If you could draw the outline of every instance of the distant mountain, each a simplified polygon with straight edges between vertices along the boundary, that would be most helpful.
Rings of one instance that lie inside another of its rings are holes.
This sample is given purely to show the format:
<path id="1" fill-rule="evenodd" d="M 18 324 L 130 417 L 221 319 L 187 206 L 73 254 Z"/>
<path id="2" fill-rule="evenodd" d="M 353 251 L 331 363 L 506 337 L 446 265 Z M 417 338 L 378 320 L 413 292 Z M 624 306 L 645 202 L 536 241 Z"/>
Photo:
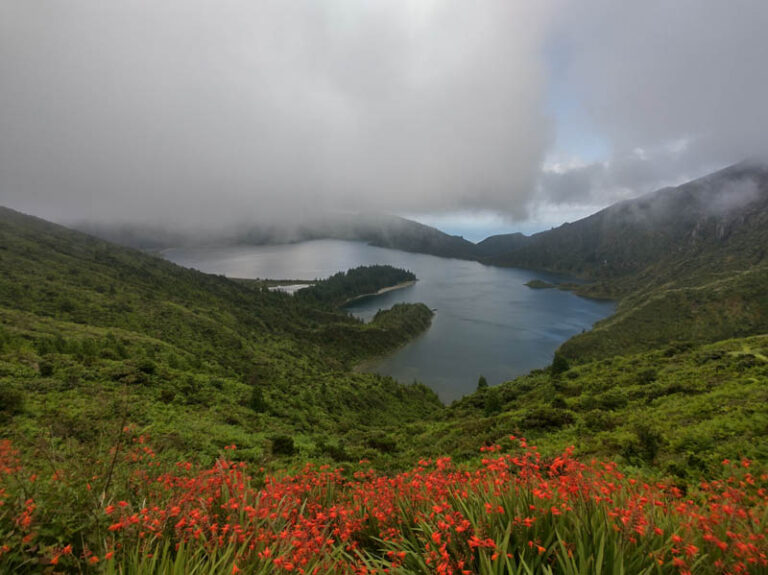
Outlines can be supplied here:
<path id="1" fill-rule="evenodd" d="M 677 187 L 663 189 L 630 201 L 621 202 L 581 220 L 528 237 L 517 234 L 490 237 L 478 245 L 486 263 L 545 270 L 583 277 L 593 283 L 578 288 L 580 293 L 621 299 L 615 315 L 596 324 L 595 328 L 564 343 L 558 352 L 576 362 L 634 352 L 640 352 L 672 344 L 685 345 L 708 343 L 730 338 L 768 333 L 768 166 L 752 163 L 741 163 Z"/>
<path id="2" fill-rule="evenodd" d="M 295 241 L 311 239 L 336 239 L 356 241 L 363 241 L 375 246 L 446 257 L 465 259 L 474 259 L 476 255 L 476 245 L 458 236 L 451 236 L 435 228 L 397 216 L 386 214 L 339 214 L 323 217 L 311 222 L 304 223 L 298 228 Z"/>
<path id="3" fill-rule="evenodd" d="M 81 223 L 75 226 L 79 230 L 118 244 L 140 249 L 156 249 L 192 245 L 231 244 L 260 245 L 290 243 L 318 239 L 335 239 L 365 242 L 375 246 L 446 257 L 465 259 L 476 259 L 476 245 L 458 236 L 451 236 L 435 228 L 407 219 L 387 214 L 369 214 L 337 213 L 319 215 L 311 220 L 298 223 L 258 224 L 242 224 L 222 231 L 202 233 L 139 225 L 107 225 L 92 223 Z"/>
<path id="4" fill-rule="evenodd" d="M 519 232 L 491 236 L 483 240 L 476 245 L 476 253 L 479 258 L 495 258 L 524 247 L 530 242 L 531 238 Z"/>
<path id="5" fill-rule="evenodd" d="M 708 266 L 714 271 L 716 266 L 741 271 L 765 260 L 768 247 L 768 165 L 744 162 L 674 188 L 666 188 L 639 198 L 615 204 L 584 219 L 527 237 L 516 234 L 490 237 L 479 244 L 483 260 L 490 264 L 548 270 L 595 280 L 633 276 L 652 268 L 663 275 L 670 271 L 689 274 L 696 268 L 697 272 Z"/>

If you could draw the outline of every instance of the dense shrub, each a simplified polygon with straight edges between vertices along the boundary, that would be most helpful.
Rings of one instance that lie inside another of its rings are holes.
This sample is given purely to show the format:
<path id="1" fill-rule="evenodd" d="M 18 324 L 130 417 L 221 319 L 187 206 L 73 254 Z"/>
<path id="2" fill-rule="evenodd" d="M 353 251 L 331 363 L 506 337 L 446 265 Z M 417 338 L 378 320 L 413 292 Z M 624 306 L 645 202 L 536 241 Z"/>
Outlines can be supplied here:
<path id="1" fill-rule="evenodd" d="M 635 378 L 635 382 L 639 385 L 646 385 L 653 382 L 657 379 L 658 375 L 656 370 L 652 368 L 648 368 L 642 370 L 638 372 Z"/>
<path id="2" fill-rule="evenodd" d="M 594 409 L 583 414 L 582 419 L 585 426 L 591 431 L 599 432 L 600 431 L 608 431 L 613 430 L 616 426 L 615 416 L 602 410 Z"/>
<path id="3" fill-rule="evenodd" d="M 625 392 L 619 388 L 612 388 L 607 391 L 594 397 L 598 408 L 608 410 L 613 410 L 620 409 L 626 406 L 628 402 L 628 398 Z"/>
<path id="4" fill-rule="evenodd" d="M 285 455 L 287 456 L 294 455 L 296 451 L 293 438 L 285 435 L 276 435 L 271 438 L 271 443 L 272 445 L 271 450 L 273 455 Z"/>
<path id="5" fill-rule="evenodd" d="M 626 443 L 621 454 L 631 462 L 649 464 L 653 462 L 664 442 L 662 434 L 658 431 L 646 424 L 638 424 L 635 428 L 633 433 L 634 437 Z"/>
<path id="6" fill-rule="evenodd" d="M 51 361 L 43 360 L 39 364 L 39 372 L 42 377 L 49 377 L 53 375 L 54 371 L 54 365 Z"/>
<path id="7" fill-rule="evenodd" d="M 21 389 L 4 382 L 0 382 L 0 422 L 6 421 L 23 410 L 24 399 L 24 395 Z"/>
<path id="8" fill-rule="evenodd" d="M 392 437 L 381 433 L 377 433 L 370 437 L 369 437 L 367 442 L 370 447 L 384 453 L 393 453 L 397 451 L 397 441 Z"/>
<path id="9" fill-rule="evenodd" d="M 526 430 L 543 430 L 560 428 L 573 423 L 574 419 L 573 413 L 567 410 L 548 407 L 540 407 L 533 410 L 526 414 L 521 422 L 521 427 Z"/>
<path id="10" fill-rule="evenodd" d="M 351 461 L 351 457 L 344 447 L 343 445 L 338 445 L 331 443 L 320 442 L 319 447 L 321 453 L 330 457 L 337 462 L 347 462 Z"/>
<path id="11" fill-rule="evenodd" d="M 568 405 L 563 397 L 557 394 L 550 403 L 550 406 L 555 409 L 567 409 Z"/>
<path id="12" fill-rule="evenodd" d="M 261 413 L 267 410 L 267 405 L 261 386 L 257 385 L 251 388 L 248 405 L 252 410 L 258 413 Z"/>
<path id="13" fill-rule="evenodd" d="M 484 393 L 484 412 L 487 417 L 500 413 L 502 410 L 502 403 L 500 394 L 497 388 L 489 388 Z"/>
<path id="14" fill-rule="evenodd" d="M 567 359 L 563 355 L 558 352 L 555 352 L 553 360 L 551 367 L 551 373 L 553 376 L 557 376 L 569 370 L 570 369 L 570 365 Z"/>

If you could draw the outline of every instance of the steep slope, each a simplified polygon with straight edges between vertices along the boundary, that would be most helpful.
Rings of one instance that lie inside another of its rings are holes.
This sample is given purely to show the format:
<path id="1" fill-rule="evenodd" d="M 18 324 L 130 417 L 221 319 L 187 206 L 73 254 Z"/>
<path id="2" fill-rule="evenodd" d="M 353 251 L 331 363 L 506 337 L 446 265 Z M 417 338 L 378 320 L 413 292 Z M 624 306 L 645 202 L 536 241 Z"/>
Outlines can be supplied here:
<path id="1" fill-rule="evenodd" d="M 727 338 L 768 332 L 768 292 L 765 288 L 768 270 L 768 165 L 744 162 L 675 188 L 664 189 L 633 200 L 619 203 L 581 220 L 527 238 L 514 235 L 491 237 L 477 247 L 492 255 L 483 260 L 489 263 L 547 270 L 583 277 L 591 283 L 569 286 L 582 295 L 620 299 L 615 315 L 600 322 L 589 332 L 574 337 L 562 346 L 561 353 L 575 362 L 618 354 L 648 350 L 674 342 L 703 343 Z"/>
<path id="2" fill-rule="evenodd" d="M 571 360 L 582 361 L 588 358 L 601 358 L 659 348 L 672 344 L 706 343 L 734 337 L 768 333 L 768 264 L 761 264 L 742 272 L 735 272 L 724 278 L 691 285 L 674 285 L 641 292 L 623 299 L 614 315 L 597 323 L 593 329 L 570 339 L 561 346 L 559 352 Z"/>
<path id="3" fill-rule="evenodd" d="M 477 257 L 487 259 L 499 257 L 522 248 L 530 242 L 531 238 L 521 233 L 517 232 L 513 233 L 491 236 L 483 240 L 476 245 Z"/>
<path id="4" fill-rule="evenodd" d="M 617 355 L 559 369 L 537 370 L 496 387 L 483 389 L 455 403 L 439 416 L 442 421 L 430 427 L 413 424 L 403 431 L 414 436 L 420 454 L 438 455 L 449 450 L 457 457 L 472 458 L 480 446 L 502 441 L 510 434 L 523 435 L 545 455 L 552 455 L 572 444 L 581 456 L 610 456 L 637 466 L 651 465 L 682 477 L 694 477 L 703 471 L 717 474 L 724 458 L 749 457 L 763 462 L 768 461 L 768 335 L 720 341 L 703 345 L 667 345 L 653 351 Z"/>
<path id="5" fill-rule="evenodd" d="M 487 263 L 549 270 L 596 280 L 620 281 L 624 277 L 635 276 L 652 267 L 654 275 L 645 274 L 644 280 L 679 278 L 681 272 L 690 280 L 699 272 L 714 265 L 725 266 L 726 270 L 743 270 L 765 260 L 768 247 L 768 167 L 760 164 L 742 163 L 674 188 L 663 189 L 636 199 L 616 204 L 588 217 L 530 237 L 526 240 L 514 235 L 489 238 L 479 245 L 494 246 L 495 254 L 486 259 Z M 674 273 L 669 273 L 670 265 L 675 268 Z"/>
<path id="6" fill-rule="evenodd" d="M 234 437 L 254 459 L 270 456 L 270 434 L 281 433 L 296 438 L 302 449 L 322 455 L 325 444 L 336 444 L 351 431 L 349 450 L 370 451 L 368 433 L 386 433 L 387 427 L 422 417 L 441 406 L 435 395 L 422 386 L 401 386 L 389 378 L 348 372 L 351 362 L 394 348 L 430 325 L 431 313 L 424 305 L 402 306 L 366 324 L 327 306 L 192 270 L 6 209 L 0 209 L 0 397 L 0 417 L 12 419 L 2 432 L 34 437 L 47 427 L 54 435 L 89 444 L 124 418 L 154 430 L 165 444 L 202 454 L 213 454 Z"/>

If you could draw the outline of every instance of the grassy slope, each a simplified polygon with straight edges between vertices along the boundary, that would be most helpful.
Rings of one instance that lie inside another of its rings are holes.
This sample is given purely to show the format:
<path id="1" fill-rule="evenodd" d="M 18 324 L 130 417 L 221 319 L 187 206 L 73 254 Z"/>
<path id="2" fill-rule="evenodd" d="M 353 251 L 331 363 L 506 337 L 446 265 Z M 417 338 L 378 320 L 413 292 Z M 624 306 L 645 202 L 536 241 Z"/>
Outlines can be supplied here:
<path id="1" fill-rule="evenodd" d="M 562 350 L 575 367 L 555 378 L 546 369 L 470 396 L 445 410 L 424 386 L 402 386 L 387 378 L 350 372 L 347 366 L 363 357 L 397 345 L 428 327 L 431 313 L 421 305 L 396 306 L 367 325 L 296 298 L 193 271 L 10 212 L 2 212 L 0 264 L 7 272 L 0 281 L 0 381 L 9 394 L 22 393 L 24 405 L 12 416 L 10 429 L 38 438 L 47 435 L 86 443 L 110 432 L 123 417 L 148 428 L 162 447 L 205 455 L 215 455 L 223 445 L 238 443 L 242 458 L 269 462 L 271 441 L 278 433 L 294 437 L 299 460 L 313 458 L 351 462 L 367 457 L 380 466 L 402 467 L 425 454 L 475 457 L 478 446 L 513 432 L 531 435 L 549 450 L 575 442 L 580 452 L 620 456 L 640 465 L 654 463 L 683 474 L 690 465 L 707 466 L 725 454 L 765 457 L 766 350 L 764 337 L 704 344 L 759 329 L 766 308 L 764 267 L 692 288 L 670 288 L 627 298 L 617 314 L 591 331 L 568 342 Z M 701 440 L 694 449 L 677 445 L 677 428 L 694 431 Z M 678 322 L 684 309 L 698 310 L 688 323 Z M 693 452 L 705 463 L 687 459 Z"/>
<path id="2" fill-rule="evenodd" d="M 654 349 L 672 342 L 705 343 L 742 335 L 768 333 L 768 263 L 699 285 L 667 286 L 625 298 L 614 315 L 598 323 L 593 330 L 576 336 L 563 344 L 559 351 L 573 361 L 584 361 Z"/>
<path id="3" fill-rule="evenodd" d="M 467 397 L 455 403 L 444 413 L 442 422 L 429 429 L 415 425 L 404 432 L 418 434 L 416 452 L 435 454 L 449 452 L 472 459 L 480 445 L 497 442 L 510 434 L 524 434 L 546 453 L 554 453 L 573 443 L 581 455 L 618 456 L 626 462 L 640 466 L 654 464 L 662 470 L 680 475 L 717 471 L 721 458 L 743 456 L 768 461 L 768 339 L 767 335 L 727 340 L 701 346 L 668 346 L 659 350 L 594 361 L 576 366 L 555 376 L 551 369 L 541 370 Z"/>
<path id="4" fill-rule="evenodd" d="M 735 336 L 768 333 L 768 259 L 768 167 L 742 163 L 682 185 L 614 205 L 579 221 L 525 239 L 500 237 L 495 239 L 493 263 L 535 268 L 581 276 L 590 280 L 592 284 L 573 286 L 576 292 L 587 296 L 619 298 L 620 304 L 615 315 L 599 323 L 596 329 L 567 341 L 560 351 L 574 361 L 586 361 L 607 356 L 651 350 L 671 341 L 712 342 Z M 507 243 L 507 253 L 499 252 Z"/>
<path id="5" fill-rule="evenodd" d="M 227 443 L 236 442 L 244 448 L 242 456 L 262 460 L 269 457 L 269 438 L 281 433 L 293 436 L 303 455 L 350 457 L 377 454 L 374 440 L 391 427 L 422 418 L 440 407 L 436 395 L 422 386 L 401 386 L 389 378 L 348 372 L 347 364 L 391 348 L 428 326 L 432 313 L 422 305 L 405 306 L 366 325 L 337 311 L 322 310 L 291 297 L 190 270 L 7 210 L 0 210 L 0 390 L 6 398 L 22 395 L 22 407 L 1 410 L 7 420 L 4 431 L 42 440 L 45 435 L 87 443 L 116 427 L 123 418 L 150 428 L 165 447 L 211 456 Z"/>

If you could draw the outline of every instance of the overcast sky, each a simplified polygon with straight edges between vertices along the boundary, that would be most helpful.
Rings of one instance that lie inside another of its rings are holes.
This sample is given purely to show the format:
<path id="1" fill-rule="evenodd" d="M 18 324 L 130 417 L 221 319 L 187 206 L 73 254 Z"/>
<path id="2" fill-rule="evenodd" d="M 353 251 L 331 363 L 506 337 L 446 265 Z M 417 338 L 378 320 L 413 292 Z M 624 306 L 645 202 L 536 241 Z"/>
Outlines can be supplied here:
<path id="1" fill-rule="evenodd" d="M 478 240 L 489 231 L 534 231 L 581 217 L 612 202 L 695 177 L 747 157 L 768 157 L 768 3 L 763 0 L 645 0 L 636 3 L 611 0 L 290 0 L 0 0 L 0 204 L 62 222 L 90 219 L 215 225 L 313 214 L 322 210 L 376 210 L 408 215 Z"/>

